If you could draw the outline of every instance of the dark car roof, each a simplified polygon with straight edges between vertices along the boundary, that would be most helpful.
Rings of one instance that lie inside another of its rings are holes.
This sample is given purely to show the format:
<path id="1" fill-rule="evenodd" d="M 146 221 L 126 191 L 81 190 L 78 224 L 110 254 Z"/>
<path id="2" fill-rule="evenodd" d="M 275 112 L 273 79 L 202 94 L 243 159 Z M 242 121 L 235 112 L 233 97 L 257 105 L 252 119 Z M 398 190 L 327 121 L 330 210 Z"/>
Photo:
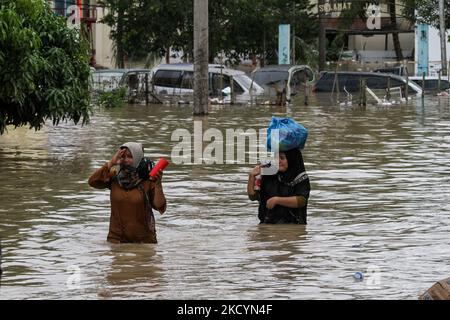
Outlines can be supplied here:
<path id="1" fill-rule="evenodd" d="M 406 84 L 406 80 L 402 77 L 397 75 L 371 72 L 351 71 L 322 71 L 320 77 L 315 85 L 317 91 L 322 91 L 326 92 L 331 91 L 331 85 L 327 84 L 328 81 L 333 78 L 336 73 L 339 76 L 354 76 L 357 78 L 365 78 L 372 79 L 376 78 L 379 80 L 383 79 L 387 82 L 387 78 L 391 78 L 392 80 L 401 82 Z M 408 84 L 410 89 L 414 90 L 416 93 L 420 93 L 421 89 L 414 82 L 410 81 Z"/>
<path id="2" fill-rule="evenodd" d="M 375 72 L 371 72 L 351 71 L 338 71 L 337 74 L 340 75 L 352 75 L 364 77 L 382 77 L 386 78 L 389 77 L 392 79 L 396 79 L 400 81 L 405 81 L 404 78 L 398 75 L 394 74 Z M 318 80 L 319 82 L 321 78 L 326 75 L 334 75 L 336 71 L 322 71 Z"/>
<path id="3" fill-rule="evenodd" d="M 364 76 L 368 76 L 387 77 L 393 77 L 403 79 L 403 78 L 397 75 L 393 74 L 389 74 L 377 72 L 372 72 L 352 71 L 336 71 L 338 72 L 332 71 L 325 71 L 321 72 L 322 75 L 327 74 L 335 74 L 333 73 L 342 74 L 355 75 Z"/>
<path id="4" fill-rule="evenodd" d="M 404 66 L 396 66 L 392 67 L 387 67 L 375 69 L 374 72 L 381 73 L 386 73 L 393 74 L 401 76 L 404 76 L 407 72 L 407 68 Z"/>

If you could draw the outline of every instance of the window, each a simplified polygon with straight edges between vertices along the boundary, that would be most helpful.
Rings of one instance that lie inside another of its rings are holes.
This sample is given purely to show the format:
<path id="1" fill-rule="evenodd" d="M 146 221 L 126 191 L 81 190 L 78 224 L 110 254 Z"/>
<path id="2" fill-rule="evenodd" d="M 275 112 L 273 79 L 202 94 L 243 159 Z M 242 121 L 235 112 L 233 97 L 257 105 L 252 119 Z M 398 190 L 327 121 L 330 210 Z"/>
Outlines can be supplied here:
<path id="1" fill-rule="evenodd" d="M 391 77 L 391 87 L 401 87 L 405 85 L 406 84 L 401 81 L 397 79 L 392 79 Z"/>
<path id="2" fill-rule="evenodd" d="M 426 80 L 425 83 L 425 89 L 428 90 L 435 90 L 435 91 L 439 90 L 439 81 L 438 79 L 435 79 L 431 80 Z M 448 81 L 441 79 L 440 89 L 443 90 L 449 89 L 448 88 Z"/>
<path id="3" fill-rule="evenodd" d="M 315 90 L 319 92 L 330 92 L 333 85 L 333 79 L 332 74 L 328 73 L 324 73 L 318 81 L 315 86 Z"/>
<path id="4" fill-rule="evenodd" d="M 349 92 L 358 92 L 360 89 L 360 80 L 361 80 L 360 76 L 353 74 L 347 76 L 345 83 L 340 84 L 340 91 L 343 92 L 344 92 L 344 87 L 345 85 L 345 89 Z"/>
<path id="5" fill-rule="evenodd" d="M 220 92 L 225 88 L 230 86 L 230 78 L 228 75 L 224 75 L 219 73 L 209 73 L 209 89 L 211 94 L 214 95 L 220 95 Z M 242 87 L 234 80 L 233 81 L 233 88 L 234 94 L 240 94 L 244 93 L 244 91 Z"/>
<path id="6" fill-rule="evenodd" d="M 295 71 L 297 72 L 293 73 L 291 80 L 291 86 L 295 87 L 300 85 L 300 84 L 304 82 L 305 74 L 303 70 L 299 70 L 301 71 Z"/>
<path id="7" fill-rule="evenodd" d="M 244 91 L 242 87 L 235 81 L 233 81 L 233 85 L 234 93 L 236 94 L 240 94 L 244 93 Z"/>
<path id="8" fill-rule="evenodd" d="M 135 89 L 136 91 L 139 87 L 140 81 L 140 79 L 137 73 L 128 73 L 126 77 L 124 83 L 131 89 Z"/>
<path id="9" fill-rule="evenodd" d="M 154 78 L 154 85 L 159 86 L 175 88 L 179 88 L 181 84 L 181 71 L 175 70 L 158 70 L 155 75 Z"/>
<path id="10" fill-rule="evenodd" d="M 279 85 L 283 85 L 286 83 L 284 82 L 288 80 L 289 73 L 285 71 L 256 71 L 254 74 L 254 81 L 263 86 L 271 86 L 276 84 Z"/>
<path id="11" fill-rule="evenodd" d="M 425 82 L 425 90 L 438 90 L 439 84 L 439 80 L 435 79 L 426 79 Z M 449 88 L 449 83 L 447 80 L 441 79 L 441 90 L 445 90 Z M 413 79 L 415 80 L 411 80 L 422 88 L 422 79 Z"/>
<path id="12" fill-rule="evenodd" d="M 193 89 L 193 80 L 194 82 L 193 72 L 189 71 L 185 71 L 182 76 L 181 84 L 181 88 L 186 89 Z"/>
<path id="13" fill-rule="evenodd" d="M 314 74 L 312 70 L 310 69 L 305 69 L 308 79 L 308 81 L 310 81 L 314 80 Z"/>
<path id="14" fill-rule="evenodd" d="M 366 86 L 371 89 L 386 89 L 387 87 L 387 81 L 388 77 L 380 76 L 371 76 L 367 78 L 366 82 Z M 391 87 L 392 85 L 392 78 L 391 80 Z"/>
<path id="15" fill-rule="evenodd" d="M 302 89 L 304 87 L 305 81 L 308 81 L 308 76 L 307 78 L 306 70 L 298 70 L 292 74 L 290 85 L 291 91 L 291 95 L 295 95 L 299 93 Z"/>
<path id="16" fill-rule="evenodd" d="M 333 83 L 334 85 L 334 91 L 337 92 L 337 88 L 339 87 L 339 91 L 342 92 L 344 91 L 344 86 L 346 85 L 347 79 L 350 76 L 346 74 L 337 74 L 336 81 L 335 83 L 335 74 L 331 74 L 331 78 L 332 80 L 331 84 L 330 91 L 333 91 Z"/>
<path id="17" fill-rule="evenodd" d="M 229 87 L 230 81 L 229 77 L 225 75 L 218 73 L 209 73 L 209 90 L 212 95 L 216 96 L 221 94 L 221 90 L 222 90 L 227 87 Z"/>
<path id="18" fill-rule="evenodd" d="M 118 87 L 120 84 L 122 80 L 124 73 L 125 72 L 121 72 L 117 71 L 118 72 L 111 71 L 113 72 L 95 72 L 92 74 L 93 88 L 94 90 L 103 91 L 109 91 L 114 89 Z"/>

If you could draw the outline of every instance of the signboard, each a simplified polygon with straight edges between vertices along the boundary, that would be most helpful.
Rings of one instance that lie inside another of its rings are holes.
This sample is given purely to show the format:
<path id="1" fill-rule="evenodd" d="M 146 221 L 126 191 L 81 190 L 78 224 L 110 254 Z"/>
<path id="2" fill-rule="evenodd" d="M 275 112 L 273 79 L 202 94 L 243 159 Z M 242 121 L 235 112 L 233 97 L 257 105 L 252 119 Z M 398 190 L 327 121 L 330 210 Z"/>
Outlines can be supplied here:
<path id="1" fill-rule="evenodd" d="M 280 25 L 279 26 L 279 37 L 278 64 L 290 64 L 290 25 L 288 24 L 282 24 Z"/>
<path id="2" fill-rule="evenodd" d="M 416 57 L 417 64 L 416 75 L 421 76 L 425 73 L 425 75 L 429 75 L 429 26 L 426 24 L 418 24 L 416 27 L 416 51 L 417 59 Z"/>

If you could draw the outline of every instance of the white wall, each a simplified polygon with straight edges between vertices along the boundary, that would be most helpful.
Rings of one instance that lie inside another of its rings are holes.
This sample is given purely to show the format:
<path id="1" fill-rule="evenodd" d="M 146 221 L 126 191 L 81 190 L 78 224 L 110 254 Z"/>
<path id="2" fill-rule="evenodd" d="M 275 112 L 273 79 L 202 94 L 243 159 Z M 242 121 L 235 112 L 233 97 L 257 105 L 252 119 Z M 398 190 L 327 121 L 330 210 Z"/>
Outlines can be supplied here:
<path id="1" fill-rule="evenodd" d="M 97 22 L 93 25 L 94 43 L 94 47 L 96 51 L 96 60 L 97 64 L 106 67 L 110 68 L 114 68 L 115 64 L 113 48 L 113 43 L 109 36 L 110 34 L 111 28 L 108 26 L 99 22 L 104 16 L 107 12 L 104 8 L 98 7 L 97 10 Z M 91 4 L 96 4 L 96 1 L 92 1 Z"/>
<path id="2" fill-rule="evenodd" d="M 384 51 L 385 47 L 386 35 L 374 35 L 370 37 L 365 37 L 361 35 L 350 35 L 349 38 L 349 50 L 355 49 L 359 51 L 364 50 L 377 50 Z M 401 46 L 402 51 L 412 51 L 414 48 L 414 33 L 403 33 L 399 34 L 399 38 Z M 392 34 L 387 34 L 387 50 L 390 51 L 394 50 L 394 47 L 392 38 Z"/>
<path id="3" fill-rule="evenodd" d="M 430 63 L 429 67 L 430 69 L 430 73 L 433 73 L 433 69 L 437 71 L 441 69 L 441 51 L 439 31 L 438 29 L 430 26 L 429 29 L 429 59 Z M 447 40 L 446 48 L 447 62 L 450 57 L 450 44 Z M 450 35 L 450 30 L 447 29 L 446 36 Z"/>

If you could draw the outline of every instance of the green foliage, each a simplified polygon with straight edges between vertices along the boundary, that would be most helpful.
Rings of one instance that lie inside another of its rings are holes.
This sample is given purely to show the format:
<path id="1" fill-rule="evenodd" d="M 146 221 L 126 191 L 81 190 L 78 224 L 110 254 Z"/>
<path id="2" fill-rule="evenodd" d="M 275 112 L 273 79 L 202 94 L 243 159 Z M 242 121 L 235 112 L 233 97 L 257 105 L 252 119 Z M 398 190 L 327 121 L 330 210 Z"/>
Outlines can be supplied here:
<path id="1" fill-rule="evenodd" d="M 4 133 L 7 125 L 21 126 L 28 125 L 36 130 L 40 129 L 47 119 L 51 119 L 54 125 L 65 120 L 72 120 L 77 124 L 81 119 L 84 125 L 89 119 L 90 110 L 89 91 L 90 69 L 88 63 L 89 59 L 87 43 L 80 37 L 80 32 L 68 28 L 65 19 L 54 14 L 46 2 L 39 0 L 0 0 L 0 134 Z"/>
<path id="2" fill-rule="evenodd" d="M 413 16 L 413 18 L 416 18 L 417 22 L 429 24 L 439 29 L 439 0 L 404 0 L 407 1 L 412 2 L 417 10 L 417 16 Z M 444 0 L 444 10 L 446 29 L 450 29 L 450 10 L 447 9 L 450 8 L 450 0 Z"/>
<path id="3" fill-rule="evenodd" d="M 327 60 L 332 61 L 338 61 L 340 58 L 342 53 L 345 48 L 344 47 L 346 43 L 345 34 L 341 33 L 338 33 L 332 42 L 327 45 Z"/>
<path id="4" fill-rule="evenodd" d="M 192 1 L 172 0 L 166 0 L 162 1 L 154 0 L 104 0 L 99 2 L 109 8 L 109 13 L 100 21 L 112 27 L 111 37 L 114 41 L 117 56 L 122 49 L 124 54 L 130 60 L 134 60 L 145 59 L 149 53 L 157 53 L 163 56 L 169 47 L 176 49 L 184 49 L 187 53 L 192 47 L 192 42 L 191 40 L 193 31 L 192 22 Z M 116 64 L 121 65 L 120 60 Z M 189 39 L 186 35 L 190 35 Z"/>
<path id="5" fill-rule="evenodd" d="M 108 108 L 115 108 L 122 107 L 125 103 L 125 98 L 127 93 L 127 89 L 124 87 L 120 87 L 110 91 L 103 91 L 98 93 L 97 101 L 97 105 Z"/>
<path id="6" fill-rule="evenodd" d="M 314 43 L 308 43 L 306 42 L 302 39 L 298 37 L 296 39 L 297 55 L 296 64 L 304 64 L 308 65 L 314 69 L 318 69 L 318 52 L 317 43 L 313 42 Z"/>
<path id="7" fill-rule="evenodd" d="M 312 7 L 307 0 L 233 0 L 221 1 L 209 0 L 209 45 L 210 61 L 223 51 L 232 63 L 237 63 L 242 56 L 247 57 L 254 55 L 276 58 L 276 52 L 278 48 L 278 24 L 283 23 L 290 23 L 296 35 L 309 44 L 317 41 L 318 28 L 316 19 L 308 9 Z M 177 0 L 103 0 L 102 3 L 108 7 L 110 12 L 102 21 L 112 27 L 111 36 L 115 43 L 116 48 L 121 47 L 130 60 L 145 59 L 149 53 L 157 53 L 163 56 L 170 47 L 176 50 L 181 50 L 192 57 L 193 43 L 193 1 Z M 118 12 L 123 9 L 123 24 L 119 23 Z"/>

